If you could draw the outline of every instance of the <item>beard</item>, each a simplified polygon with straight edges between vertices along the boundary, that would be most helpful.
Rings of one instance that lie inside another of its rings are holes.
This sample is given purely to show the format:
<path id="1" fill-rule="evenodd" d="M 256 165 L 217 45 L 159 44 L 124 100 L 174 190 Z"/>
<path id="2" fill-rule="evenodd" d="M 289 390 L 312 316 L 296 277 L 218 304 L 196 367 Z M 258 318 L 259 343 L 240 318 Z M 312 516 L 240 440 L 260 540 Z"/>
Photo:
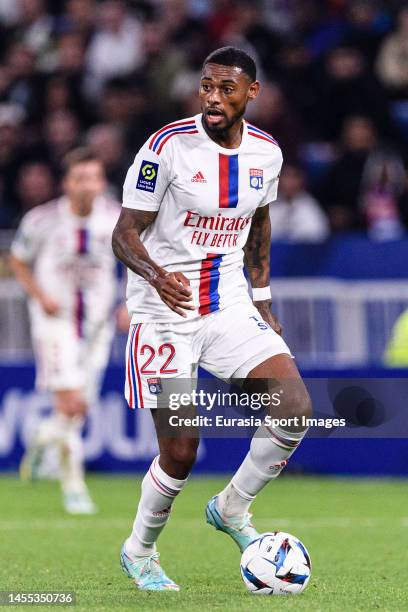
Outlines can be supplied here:
<path id="1" fill-rule="evenodd" d="M 224 115 L 223 116 L 226 121 L 225 125 L 214 125 L 207 122 L 205 113 L 203 111 L 202 121 L 204 125 L 206 132 L 215 135 L 220 138 L 227 135 L 232 126 L 236 123 L 241 120 L 244 114 L 245 110 L 245 109 L 236 113 L 229 119 Z"/>

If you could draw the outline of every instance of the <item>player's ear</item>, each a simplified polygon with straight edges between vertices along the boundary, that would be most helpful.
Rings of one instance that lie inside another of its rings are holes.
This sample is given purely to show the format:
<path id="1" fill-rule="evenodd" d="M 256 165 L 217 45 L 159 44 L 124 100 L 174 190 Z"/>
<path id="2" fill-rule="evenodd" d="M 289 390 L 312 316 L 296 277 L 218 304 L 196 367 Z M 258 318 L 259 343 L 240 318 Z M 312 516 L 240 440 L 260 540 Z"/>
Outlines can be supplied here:
<path id="1" fill-rule="evenodd" d="M 248 101 L 253 100 L 258 96 L 260 88 L 260 84 L 259 81 L 254 81 L 254 82 L 250 84 L 248 92 Z"/>

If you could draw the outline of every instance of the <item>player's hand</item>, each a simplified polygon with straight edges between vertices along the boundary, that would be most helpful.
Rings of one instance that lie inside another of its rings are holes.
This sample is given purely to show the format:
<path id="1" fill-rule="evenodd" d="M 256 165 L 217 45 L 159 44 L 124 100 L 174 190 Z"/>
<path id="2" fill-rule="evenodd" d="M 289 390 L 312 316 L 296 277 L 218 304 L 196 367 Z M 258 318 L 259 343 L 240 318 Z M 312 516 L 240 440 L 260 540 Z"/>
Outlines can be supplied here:
<path id="1" fill-rule="evenodd" d="M 40 299 L 39 297 L 39 302 L 45 314 L 49 315 L 50 316 L 57 316 L 60 310 L 60 306 L 54 299 L 50 297 L 45 295 L 41 295 Z"/>
<path id="2" fill-rule="evenodd" d="M 271 311 L 271 300 L 265 300 L 263 301 L 253 301 L 254 305 L 258 310 L 262 317 L 264 321 L 270 325 L 271 327 L 277 334 L 282 335 L 282 328 L 277 318 Z"/>
<path id="3" fill-rule="evenodd" d="M 151 284 L 154 286 L 163 302 L 172 310 L 184 318 L 188 317 L 184 310 L 196 310 L 192 302 L 192 292 L 189 281 L 182 272 L 170 272 L 163 275 L 158 275 Z"/>

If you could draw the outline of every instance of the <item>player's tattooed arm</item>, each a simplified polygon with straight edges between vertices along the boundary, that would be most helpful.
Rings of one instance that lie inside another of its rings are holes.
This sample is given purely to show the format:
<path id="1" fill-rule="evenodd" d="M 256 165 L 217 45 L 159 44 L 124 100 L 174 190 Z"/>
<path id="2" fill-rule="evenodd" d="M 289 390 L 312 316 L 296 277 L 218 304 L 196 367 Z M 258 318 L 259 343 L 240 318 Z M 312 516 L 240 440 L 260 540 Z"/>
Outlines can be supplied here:
<path id="1" fill-rule="evenodd" d="M 192 303 L 192 294 L 188 279 L 180 272 L 168 272 L 162 267 L 156 264 L 147 251 L 140 238 L 141 233 L 154 222 L 158 212 L 135 210 L 123 207 L 112 237 L 112 246 L 114 254 L 121 261 L 132 271 L 142 277 L 155 288 L 163 302 L 172 310 L 181 316 L 186 317 L 185 310 L 194 310 Z"/>
<path id="2" fill-rule="evenodd" d="M 269 206 L 262 206 L 257 209 L 253 217 L 250 231 L 247 242 L 244 248 L 244 261 L 248 274 L 252 288 L 262 288 L 270 285 L 270 256 L 271 228 L 269 214 Z M 277 318 L 272 314 L 271 309 L 272 299 L 253 302 L 260 313 L 262 317 L 277 333 L 281 334 L 282 330 L 281 326 Z"/>

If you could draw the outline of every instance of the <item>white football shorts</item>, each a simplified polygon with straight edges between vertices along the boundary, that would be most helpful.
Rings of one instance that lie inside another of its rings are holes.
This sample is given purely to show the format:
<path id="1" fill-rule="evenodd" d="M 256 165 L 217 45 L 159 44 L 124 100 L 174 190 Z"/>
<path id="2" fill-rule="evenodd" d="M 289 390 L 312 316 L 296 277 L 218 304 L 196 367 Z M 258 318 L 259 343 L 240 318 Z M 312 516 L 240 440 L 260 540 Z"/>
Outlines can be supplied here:
<path id="1" fill-rule="evenodd" d="M 114 329 L 112 324 L 103 324 L 95 325 L 85 338 L 79 338 L 74 325 L 69 321 L 55 317 L 47 317 L 46 321 L 39 325 L 32 325 L 32 340 L 36 364 L 36 387 L 41 390 L 54 391 L 81 389 L 88 404 L 97 400 L 105 368 L 108 362 Z"/>
<path id="2" fill-rule="evenodd" d="M 157 408 L 158 397 L 162 392 L 164 382 L 168 379 L 182 379 L 190 382 L 193 388 L 197 377 L 198 365 L 225 382 L 234 379 L 245 378 L 252 369 L 267 359 L 278 354 L 292 355 L 284 340 L 264 321 L 256 308 L 250 303 L 237 303 L 237 304 L 193 320 L 157 323 L 152 322 L 136 323 L 132 318 L 126 350 L 126 371 L 125 396 L 130 408 Z"/>

